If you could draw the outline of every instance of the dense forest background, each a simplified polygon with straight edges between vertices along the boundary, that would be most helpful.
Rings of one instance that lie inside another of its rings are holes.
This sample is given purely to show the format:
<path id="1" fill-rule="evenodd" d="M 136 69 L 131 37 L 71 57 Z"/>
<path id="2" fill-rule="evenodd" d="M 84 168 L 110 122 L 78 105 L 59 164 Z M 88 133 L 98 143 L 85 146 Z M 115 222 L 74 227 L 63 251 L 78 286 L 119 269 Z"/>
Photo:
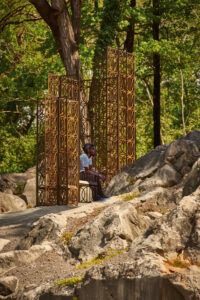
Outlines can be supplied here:
<path id="1" fill-rule="evenodd" d="M 186 133 L 200 127 L 200 0 L 82 0 L 63 1 L 67 13 L 76 29 L 76 47 L 81 62 L 79 71 L 82 77 L 91 78 L 95 64 L 95 55 L 106 46 L 118 47 L 135 53 L 136 120 L 137 126 L 137 157 L 143 155 L 155 146 L 154 126 L 155 113 L 154 109 L 156 95 L 160 97 L 160 117 L 161 125 L 160 133 L 161 143 L 168 143 Z M 0 5 L 0 136 L 0 173 L 22 171 L 35 164 L 35 144 L 36 124 L 35 119 L 36 101 L 42 99 L 47 91 L 47 79 L 49 73 L 65 74 L 68 69 L 64 64 L 58 43 L 50 25 L 38 11 L 35 3 L 40 2 L 49 5 L 58 4 L 59 0 L 49 1 L 1 0 Z M 78 25 L 74 16 L 79 16 Z M 77 8 L 79 12 L 74 15 Z"/>

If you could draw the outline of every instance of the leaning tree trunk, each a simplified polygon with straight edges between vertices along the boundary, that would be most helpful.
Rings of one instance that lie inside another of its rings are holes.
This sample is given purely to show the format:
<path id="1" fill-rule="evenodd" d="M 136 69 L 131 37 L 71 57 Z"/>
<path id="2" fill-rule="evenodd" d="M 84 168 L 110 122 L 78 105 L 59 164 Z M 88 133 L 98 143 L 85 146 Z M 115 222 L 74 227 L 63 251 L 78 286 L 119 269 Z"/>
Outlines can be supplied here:
<path id="1" fill-rule="evenodd" d="M 66 71 L 67 75 L 72 76 L 79 79 L 80 73 L 80 63 L 78 49 L 76 41 L 72 23 L 64 0 L 52 0 L 51 5 L 45 0 L 29 0 L 34 5 L 38 12 L 51 29 L 53 35 L 62 61 Z"/>
<path id="2" fill-rule="evenodd" d="M 154 53 L 153 56 L 153 65 L 154 73 L 153 94 L 153 111 L 154 131 L 154 147 L 155 147 L 161 144 L 160 125 L 160 84 L 161 80 L 160 67 L 160 54 L 158 53 Z M 160 3 L 160 0 L 153 0 L 153 12 L 154 16 L 153 21 L 153 39 L 157 41 L 159 41 L 159 37 L 160 15 L 160 11 L 159 7 Z"/>
<path id="3" fill-rule="evenodd" d="M 81 0 L 70 0 L 72 16 L 71 19 L 64 0 L 51 0 L 51 5 L 45 0 L 29 0 L 34 5 L 41 16 L 51 29 L 56 44 L 67 75 L 81 81 L 80 62 L 78 48 L 80 33 L 81 2 Z M 83 89 L 81 87 L 80 94 L 80 100 L 81 114 L 80 118 L 81 126 L 81 137 L 82 143 L 86 143 L 91 135 L 90 128 L 90 124 L 88 118 L 88 109 L 85 103 L 85 97 Z"/>

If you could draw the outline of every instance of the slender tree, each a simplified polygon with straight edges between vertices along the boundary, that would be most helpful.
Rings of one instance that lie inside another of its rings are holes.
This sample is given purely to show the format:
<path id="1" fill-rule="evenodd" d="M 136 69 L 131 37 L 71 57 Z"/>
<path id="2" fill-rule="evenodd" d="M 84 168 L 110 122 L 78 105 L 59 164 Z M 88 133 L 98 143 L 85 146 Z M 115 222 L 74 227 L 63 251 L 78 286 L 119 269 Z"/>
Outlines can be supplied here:
<path id="1" fill-rule="evenodd" d="M 129 21 L 129 24 L 127 29 L 126 38 L 124 44 L 124 50 L 126 50 L 128 52 L 132 53 L 134 49 L 135 30 L 135 23 L 134 19 L 131 18 Z M 136 0 L 131 0 L 130 4 L 130 8 L 132 9 L 136 7 Z"/>
<path id="2" fill-rule="evenodd" d="M 154 132 L 154 147 L 155 147 L 161 144 L 160 125 L 160 91 L 161 73 L 160 66 L 160 54 L 154 51 L 153 56 L 153 70 L 154 74 L 153 87 L 153 112 Z M 153 22 L 152 26 L 153 32 L 153 38 L 155 41 L 159 41 L 160 19 L 160 0 L 153 0 Z"/>

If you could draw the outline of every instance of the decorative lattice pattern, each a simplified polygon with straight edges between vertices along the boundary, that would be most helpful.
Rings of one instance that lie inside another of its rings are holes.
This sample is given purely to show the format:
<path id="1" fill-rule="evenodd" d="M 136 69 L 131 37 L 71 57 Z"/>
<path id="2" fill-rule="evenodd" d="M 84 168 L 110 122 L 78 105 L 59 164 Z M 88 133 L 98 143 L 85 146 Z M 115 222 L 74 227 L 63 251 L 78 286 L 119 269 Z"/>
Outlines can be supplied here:
<path id="1" fill-rule="evenodd" d="M 124 51 L 108 48 L 98 61 L 93 76 L 92 80 L 79 81 L 63 76 L 49 75 L 48 88 L 49 94 L 45 101 L 38 108 L 38 136 L 37 189 L 37 201 L 38 205 L 43 205 L 68 204 L 77 205 L 80 196 L 79 191 L 79 150 L 81 143 L 92 142 L 96 145 L 97 154 L 95 160 L 96 168 L 104 172 L 107 176 L 108 181 L 122 168 L 135 160 L 135 121 L 134 98 L 134 56 Z"/>
<path id="2" fill-rule="evenodd" d="M 95 143 L 97 150 L 96 163 L 96 167 L 101 170 L 105 171 L 109 180 L 122 168 L 126 165 L 132 163 L 135 159 L 135 127 L 134 82 L 134 60 L 133 55 L 124 51 L 108 48 L 101 61 L 98 65 L 99 69 L 95 71 L 95 75 L 91 82 L 89 107 L 91 124 L 92 128 L 91 133 L 91 140 Z"/>
<path id="3" fill-rule="evenodd" d="M 79 198 L 79 85 L 77 81 L 68 78 L 64 76 L 58 77 L 60 76 L 49 76 L 49 95 L 42 104 L 38 108 L 38 150 L 37 173 L 37 205 L 61 205 L 68 204 L 77 205 Z"/>

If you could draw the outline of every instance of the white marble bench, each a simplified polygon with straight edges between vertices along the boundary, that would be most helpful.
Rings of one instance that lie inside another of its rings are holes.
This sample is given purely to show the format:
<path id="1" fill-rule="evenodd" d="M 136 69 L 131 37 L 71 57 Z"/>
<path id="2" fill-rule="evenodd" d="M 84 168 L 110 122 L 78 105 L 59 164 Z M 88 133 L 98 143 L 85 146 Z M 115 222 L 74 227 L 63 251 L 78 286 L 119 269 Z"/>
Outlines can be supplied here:
<path id="1" fill-rule="evenodd" d="M 83 203 L 88 203 L 93 201 L 92 192 L 90 185 L 88 181 L 79 180 L 80 194 L 80 202 Z"/>

